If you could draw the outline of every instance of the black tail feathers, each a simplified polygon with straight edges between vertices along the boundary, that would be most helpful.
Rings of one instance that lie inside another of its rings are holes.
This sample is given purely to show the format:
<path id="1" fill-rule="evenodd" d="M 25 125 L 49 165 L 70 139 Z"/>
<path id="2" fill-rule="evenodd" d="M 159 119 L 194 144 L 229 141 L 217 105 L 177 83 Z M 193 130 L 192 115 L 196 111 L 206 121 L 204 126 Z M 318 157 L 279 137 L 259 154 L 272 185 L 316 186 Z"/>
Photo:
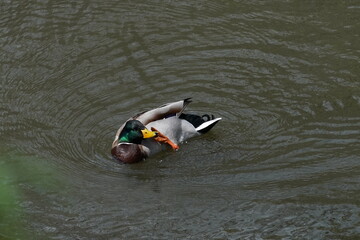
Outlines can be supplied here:
<path id="1" fill-rule="evenodd" d="M 202 124 L 205 122 L 215 119 L 214 115 L 205 114 L 201 116 L 193 114 L 184 114 L 184 113 L 180 115 L 179 118 L 183 119 L 189 122 L 196 128 L 197 128 Z"/>
<path id="2" fill-rule="evenodd" d="M 191 123 L 195 128 L 199 126 L 206 121 L 201 117 L 197 115 L 191 114 L 186 114 L 182 113 L 179 117 L 181 119 L 183 119 Z"/>

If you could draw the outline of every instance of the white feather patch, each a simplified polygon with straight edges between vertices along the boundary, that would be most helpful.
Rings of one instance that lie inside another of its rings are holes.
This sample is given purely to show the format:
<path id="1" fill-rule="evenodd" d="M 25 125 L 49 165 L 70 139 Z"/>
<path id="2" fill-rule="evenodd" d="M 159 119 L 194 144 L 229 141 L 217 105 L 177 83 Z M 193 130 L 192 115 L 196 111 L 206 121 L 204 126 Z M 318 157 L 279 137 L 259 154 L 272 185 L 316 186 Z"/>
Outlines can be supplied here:
<path id="1" fill-rule="evenodd" d="M 223 118 L 215 118 L 217 119 L 210 120 L 203 123 L 195 129 L 197 130 L 195 131 L 201 131 L 201 130 L 206 128 L 209 127 L 209 126 L 214 124 L 222 119 Z"/>

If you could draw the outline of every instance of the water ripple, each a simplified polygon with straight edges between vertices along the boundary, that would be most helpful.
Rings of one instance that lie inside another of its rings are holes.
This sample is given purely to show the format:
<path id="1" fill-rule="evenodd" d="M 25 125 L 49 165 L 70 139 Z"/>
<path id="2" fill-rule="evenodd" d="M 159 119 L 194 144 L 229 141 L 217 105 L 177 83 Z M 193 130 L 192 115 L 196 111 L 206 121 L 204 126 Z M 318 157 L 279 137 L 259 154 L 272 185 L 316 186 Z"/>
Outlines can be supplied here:
<path id="1" fill-rule="evenodd" d="M 356 195 L 359 166 L 359 97 L 358 43 L 356 6 L 344 3 L 299 5 L 295 2 L 277 2 L 255 1 L 248 3 L 233 1 L 179 1 L 123 2 L 5 1 L 2 7 L 4 14 L 0 15 L 1 80 L 0 129 L 2 143 L 19 149 L 26 154 L 40 156 L 60 168 L 59 172 L 72 180 L 73 193 L 65 197 L 58 193 L 33 197 L 25 204 L 34 219 L 34 229 L 40 229 L 53 238 L 113 238 L 119 236 L 138 238 L 137 232 L 147 233 L 141 237 L 160 238 L 195 236 L 199 238 L 288 238 L 292 236 L 319 238 L 339 238 L 336 232 L 355 231 L 357 206 Z M 212 132 L 184 143 L 178 152 L 165 152 L 137 165 L 122 165 L 112 159 L 109 152 L 115 132 L 122 122 L 138 112 L 186 97 L 195 99 L 187 110 L 196 113 L 210 113 L 223 118 Z M 333 214 L 342 216 L 342 222 L 333 222 Z M 181 219 L 186 219 L 185 224 L 179 224 Z"/>

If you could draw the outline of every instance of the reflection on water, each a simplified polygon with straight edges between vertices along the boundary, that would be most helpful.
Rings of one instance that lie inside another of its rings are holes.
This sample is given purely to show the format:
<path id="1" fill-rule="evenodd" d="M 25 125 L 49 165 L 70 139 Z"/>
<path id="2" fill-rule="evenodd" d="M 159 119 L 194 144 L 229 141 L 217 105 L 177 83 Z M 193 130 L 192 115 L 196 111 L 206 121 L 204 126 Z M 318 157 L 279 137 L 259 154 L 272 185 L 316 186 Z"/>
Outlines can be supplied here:
<path id="1" fill-rule="evenodd" d="M 17 203 L 17 198 L 19 198 L 18 194 L 15 188 L 12 183 L 14 177 L 11 172 L 8 168 L 3 166 L 0 170 L 1 181 L 0 184 L 0 217 L 1 221 L 0 228 L 0 237 L 3 239 L 19 237 L 20 238 L 24 238 L 22 231 L 21 218 L 21 210 Z"/>
<path id="2" fill-rule="evenodd" d="M 5 186 L 18 190 L 22 196 L 19 201 L 27 217 L 24 223 L 30 231 L 44 239 L 89 239 L 189 238 L 256 239 L 306 238 L 313 239 L 356 239 L 360 236 L 358 182 L 360 146 L 359 43 L 359 6 L 357 2 L 341 1 L 323 3 L 292 1 L 263 2 L 211 1 L 150 1 L 78 1 L 74 3 L 41 0 L 37 1 L 6 1 L 1 5 L 0 24 L 1 71 L 0 144 L 23 155 L 43 159 L 57 171 L 50 174 L 34 174 L 30 171 L 24 173 L 28 178 L 13 181 Z M 204 113 L 210 112 L 224 119 L 212 132 L 183 144 L 178 152 L 164 152 L 139 164 L 128 166 L 114 161 L 110 155 L 111 142 L 120 124 L 135 113 L 187 97 L 195 98 L 188 111 Z M 43 190 L 32 181 L 38 177 L 46 181 L 66 178 L 70 183 L 52 182 L 53 190 Z M 9 169 L 12 151 L 2 151 L 0 164 Z"/>
<path id="3" fill-rule="evenodd" d="M 56 167 L 53 167 L 42 159 L 29 155 L 25 155 L 15 151 L 2 147 L 0 159 L 1 166 L 0 171 L 0 217 L 1 221 L 0 228 L 0 239 L 27 239 L 34 234 L 29 234 L 27 221 L 32 220 L 33 216 L 23 212 L 25 209 L 30 208 L 35 212 L 39 211 L 37 204 L 54 195 L 65 194 L 64 187 L 68 184 L 66 179 L 60 178 L 56 173 Z"/>

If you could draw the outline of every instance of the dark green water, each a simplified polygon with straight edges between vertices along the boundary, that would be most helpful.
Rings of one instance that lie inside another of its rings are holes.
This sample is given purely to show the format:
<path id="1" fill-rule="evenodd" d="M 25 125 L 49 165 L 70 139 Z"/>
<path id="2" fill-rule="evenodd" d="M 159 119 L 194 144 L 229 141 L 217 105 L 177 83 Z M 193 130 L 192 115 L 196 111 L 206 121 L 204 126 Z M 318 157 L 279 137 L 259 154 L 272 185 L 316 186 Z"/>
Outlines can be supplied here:
<path id="1" fill-rule="evenodd" d="M 7 1 L 0 2 L 0 155 L 0 217 L 0 238 L 45 239 L 360 239 L 360 3 L 356 1 L 110 1 Z M 188 111 L 213 114 L 224 119 L 209 134 L 186 142 L 178 152 L 165 152 L 136 165 L 122 165 L 111 159 L 110 150 L 114 135 L 120 124 L 135 113 L 187 97 L 194 97 Z"/>

